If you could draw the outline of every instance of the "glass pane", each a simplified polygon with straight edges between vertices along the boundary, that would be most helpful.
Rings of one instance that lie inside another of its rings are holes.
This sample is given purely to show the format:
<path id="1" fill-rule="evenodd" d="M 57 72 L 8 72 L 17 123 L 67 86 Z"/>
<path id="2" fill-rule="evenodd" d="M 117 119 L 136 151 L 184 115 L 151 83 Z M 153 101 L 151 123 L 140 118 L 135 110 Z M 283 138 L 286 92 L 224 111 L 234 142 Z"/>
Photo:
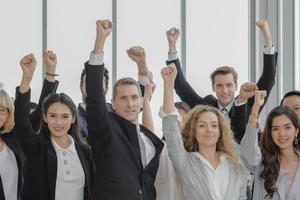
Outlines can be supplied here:
<path id="1" fill-rule="evenodd" d="M 2 0 L 0 4 L 1 34 L 0 41 L 1 68 L 0 81 L 5 84 L 5 88 L 11 96 L 15 96 L 15 87 L 20 84 L 22 72 L 19 62 L 23 56 L 29 53 L 33 53 L 37 60 L 37 66 L 34 77 L 32 81 L 32 101 L 37 101 L 39 96 L 42 84 L 42 57 L 41 59 L 42 51 L 42 0 L 29 0 L 25 1 L 13 0 Z"/>
<path id="2" fill-rule="evenodd" d="M 144 47 L 146 51 L 147 60 L 148 66 L 153 73 L 155 83 L 157 83 L 157 87 L 151 102 L 153 115 L 157 133 L 161 132 L 161 120 L 158 116 L 158 110 L 162 103 L 162 98 L 163 90 L 162 79 L 160 73 L 160 69 L 165 66 L 165 62 L 167 58 L 168 46 L 165 32 L 170 28 L 175 26 L 179 28 L 180 22 L 180 1 L 168 0 L 161 1 L 157 0 L 148 1 L 134 0 L 129 0 L 125 1 L 118 1 L 117 10 L 117 41 L 118 45 L 117 50 L 117 78 L 128 76 L 137 78 L 137 68 L 133 62 L 128 57 L 126 51 L 130 47 L 138 45 Z M 180 51 L 179 42 L 178 43 L 178 52 Z"/>
<path id="3" fill-rule="evenodd" d="M 111 0 L 103 0 L 99 1 L 95 0 L 83 1 L 63 0 L 65 1 L 57 0 L 48 1 L 48 49 L 54 50 L 57 54 L 58 60 L 58 66 L 57 70 L 59 75 L 60 84 L 58 88 L 58 92 L 64 92 L 71 96 L 75 103 L 81 102 L 81 95 L 79 86 L 80 84 L 80 75 L 86 61 L 88 60 L 90 51 L 93 49 L 96 32 L 96 20 L 101 19 L 111 18 Z M 106 42 L 105 48 L 106 56 L 105 63 L 109 71 L 111 71 L 111 37 L 109 37 Z"/>
<path id="4" fill-rule="evenodd" d="M 239 76 L 238 81 L 240 85 L 248 80 L 248 1 L 232 0 L 225 1 L 221 0 L 211 0 L 209 1 L 187 1 L 187 78 L 195 91 L 202 96 L 209 94 L 213 94 L 210 78 L 210 74 L 218 67 L 223 66 L 231 66 L 235 68 Z"/>

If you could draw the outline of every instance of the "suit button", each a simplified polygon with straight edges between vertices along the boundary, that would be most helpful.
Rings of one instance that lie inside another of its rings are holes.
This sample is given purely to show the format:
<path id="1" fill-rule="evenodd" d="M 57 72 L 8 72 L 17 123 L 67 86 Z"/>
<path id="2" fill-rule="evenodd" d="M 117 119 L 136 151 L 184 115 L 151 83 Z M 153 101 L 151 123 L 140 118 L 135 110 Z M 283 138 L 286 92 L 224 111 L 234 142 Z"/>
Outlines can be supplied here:
<path id="1" fill-rule="evenodd" d="M 138 190 L 138 194 L 141 195 L 142 195 L 142 190 L 140 190 L 142 189 Z"/>

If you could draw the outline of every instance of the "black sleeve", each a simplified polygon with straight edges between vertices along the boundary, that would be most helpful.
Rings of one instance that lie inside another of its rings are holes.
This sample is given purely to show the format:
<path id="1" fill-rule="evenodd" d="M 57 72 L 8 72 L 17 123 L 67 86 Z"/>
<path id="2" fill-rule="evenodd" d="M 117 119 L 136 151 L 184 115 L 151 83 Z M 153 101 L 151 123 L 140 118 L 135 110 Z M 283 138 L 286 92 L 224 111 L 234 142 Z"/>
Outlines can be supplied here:
<path id="1" fill-rule="evenodd" d="M 56 92 L 58 85 L 59 81 L 51 82 L 45 79 L 43 83 L 43 85 L 39 100 L 38 105 L 38 106 L 30 115 L 30 119 L 33 131 L 36 133 L 40 128 L 42 117 L 42 104 L 44 100 L 49 94 L 53 94 Z"/>
<path id="2" fill-rule="evenodd" d="M 178 72 L 175 80 L 175 85 L 174 85 L 176 93 L 180 98 L 181 100 L 185 102 L 192 108 L 197 105 L 200 104 L 207 104 L 203 98 L 198 95 L 186 80 L 183 74 L 180 63 L 179 59 L 175 59 L 177 60 L 167 61 L 166 62 L 167 65 L 174 63 L 176 66 Z"/>

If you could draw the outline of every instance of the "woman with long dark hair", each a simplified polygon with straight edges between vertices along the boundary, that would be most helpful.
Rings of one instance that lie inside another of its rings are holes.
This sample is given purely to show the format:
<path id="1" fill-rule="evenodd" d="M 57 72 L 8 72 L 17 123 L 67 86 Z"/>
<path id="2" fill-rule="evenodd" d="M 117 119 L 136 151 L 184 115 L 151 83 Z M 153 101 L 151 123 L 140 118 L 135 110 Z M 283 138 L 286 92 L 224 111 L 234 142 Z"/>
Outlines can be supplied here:
<path id="1" fill-rule="evenodd" d="M 88 200 L 92 181 L 93 169 L 93 163 L 91 157 L 91 151 L 88 145 L 82 142 L 79 137 L 76 107 L 71 98 L 64 93 L 56 94 L 50 94 L 45 98 L 40 101 L 43 102 L 41 112 L 42 120 L 39 132 L 36 134 L 31 125 L 29 112 L 30 94 L 30 84 L 35 68 L 36 62 L 34 56 L 31 54 L 24 57 L 20 63 L 23 71 L 23 75 L 21 83 L 16 92 L 18 98 L 22 99 L 22 104 L 17 106 L 23 111 L 21 115 L 15 116 L 21 119 L 25 127 L 21 134 L 17 135 L 27 159 L 27 168 L 24 185 L 24 200 L 63 200 L 67 199 L 78 200 Z M 56 61 L 56 55 L 52 52 L 46 52 L 44 56 L 48 57 L 48 61 L 52 64 L 51 72 L 46 70 L 46 76 L 50 81 L 54 81 Z"/>
<path id="2" fill-rule="evenodd" d="M 255 94 L 255 100 L 249 120 L 245 135 L 241 143 L 242 154 L 248 168 L 255 176 L 253 194 L 253 199 L 257 200 L 270 199 L 274 200 L 287 199 L 299 199 L 300 195 L 299 185 L 300 181 L 299 149 L 298 144 L 299 122 L 296 114 L 290 108 L 282 106 L 278 106 L 271 111 L 267 117 L 264 129 L 260 139 L 260 145 L 258 142 L 258 134 L 259 130 L 258 125 L 258 112 L 264 101 L 265 91 L 257 91 Z"/>

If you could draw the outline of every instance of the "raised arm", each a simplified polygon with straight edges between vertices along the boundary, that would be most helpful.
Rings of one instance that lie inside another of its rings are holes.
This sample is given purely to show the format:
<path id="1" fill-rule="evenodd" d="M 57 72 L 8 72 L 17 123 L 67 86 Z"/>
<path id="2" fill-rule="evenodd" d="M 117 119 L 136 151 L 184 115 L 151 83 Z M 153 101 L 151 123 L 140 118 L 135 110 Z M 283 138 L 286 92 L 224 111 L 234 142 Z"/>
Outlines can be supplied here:
<path id="1" fill-rule="evenodd" d="M 142 96 L 144 96 L 145 86 L 150 83 L 151 83 L 153 78 L 152 76 L 152 72 L 150 72 L 147 66 L 146 57 L 146 53 L 143 47 L 139 46 L 133 46 L 127 50 L 127 54 L 130 59 L 134 62 L 135 62 L 138 68 L 138 75 L 139 83 L 142 94 Z"/>
<path id="2" fill-rule="evenodd" d="M 145 91 L 143 101 L 143 110 L 142 121 L 142 125 L 144 126 L 152 132 L 154 133 L 154 124 L 151 110 L 150 101 L 151 98 L 153 93 L 154 93 L 156 86 L 155 84 L 151 83 L 150 83 L 145 86 Z"/>
<path id="3" fill-rule="evenodd" d="M 174 101 L 174 84 L 177 72 L 175 64 L 171 64 L 161 70 L 161 74 L 164 81 L 164 89 L 162 113 L 160 113 L 163 119 L 162 123 L 163 129 L 163 133 L 166 140 L 169 156 L 175 168 L 175 170 L 180 171 L 184 170 L 184 167 L 186 163 L 187 156 L 187 152 L 185 150 L 183 142 L 177 121 L 177 115 L 173 112 L 176 112 Z"/>
<path id="4" fill-rule="evenodd" d="M 55 77 L 59 75 L 56 74 L 57 59 L 56 55 L 53 51 L 45 50 L 43 54 L 43 59 L 45 66 L 45 78 L 43 84 L 42 90 L 39 98 L 38 107 L 30 114 L 30 118 L 33 130 L 36 132 L 39 130 L 42 118 L 42 104 L 45 98 L 50 94 L 54 94 L 56 91 L 58 85 L 58 81 L 56 81 Z"/>
<path id="5" fill-rule="evenodd" d="M 275 83 L 276 74 L 277 56 L 277 52 L 274 51 L 274 47 L 273 46 L 270 32 L 268 22 L 264 20 L 260 20 L 256 22 L 256 24 L 261 33 L 263 37 L 264 43 L 264 52 L 263 71 L 261 75 L 261 76 L 256 84 L 259 90 L 266 90 L 267 96 L 266 96 L 264 104 L 260 107 L 260 112 L 264 106 L 266 102 Z M 249 110 L 251 110 L 251 108 L 254 102 L 254 98 L 250 98 L 248 102 Z"/>
<path id="6" fill-rule="evenodd" d="M 255 98 L 254 104 L 252 108 L 245 134 L 241 142 L 241 153 L 246 165 L 250 171 L 254 173 L 256 169 L 260 164 L 261 160 L 261 151 L 258 144 L 258 131 L 259 133 L 258 123 L 259 111 L 261 107 L 264 103 L 266 95 L 266 91 L 257 90 L 259 91 L 255 91 L 255 93 L 254 100 Z"/>
<path id="7" fill-rule="evenodd" d="M 15 114 L 14 112 L 15 120 L 15 124 L 16 134 L 20 141 L 22 145 L 22 147 L 25 153 L 27 153 L 28 148 L 32 148 L 30 144 L 34 143 L 34 141 L 31 137 L 32 130 L 31 123 L 29 115 L 30 111 L 30 85 L 36 66 L 36 62 L 35 58 L 33 54 L 28 54 L 21 59 L 20 64 L 23 72 L 21 82 L 19 88 L 18 86 L 16 90 L 15 109 Z"/>
<path id="8" fill-rule="evenodd" d="M 206 104 L 205 100 L 197 94 L 194 90 L 186 80 L 182 71 L 181 67 L 180 62 L 177 56 L 176 44 L 178 39 L 180 35 L 180 33 L 179 29 L 174 27 L 170 29 L 166 32 L 168 43 L 169 48 L 167 65 L 173 63 L 176 65 L 177 71 L 177 75 L 175 81 L 174 87 L 176 92 L 182 101 L 186 102 L 191 108 L 198 104 Z"/>
<path id="9" fill-rule="evenodd" d="M 103 85 L 103 74 L 104 70 L 103 55 L 103 50 L 106 38 L 108 37 L 112 30 L 112 25 L 111 21 L 107 20 L 98 20 L 96 23 L 96 36 L 94 48 L 91 53 L 89 61 L 85 63 L 86 75 L 87 106 L 88 120 L 87 118 L 89 137 L 91 142 L 92 150 L 96 153 L 95 151 L 101 151 L 102 144 L 107 141 L 109 137 L 109 133 L 108 126 L 109 122 L 108 117 L 108 112 L 106 107 L 106 103 Z"/>

